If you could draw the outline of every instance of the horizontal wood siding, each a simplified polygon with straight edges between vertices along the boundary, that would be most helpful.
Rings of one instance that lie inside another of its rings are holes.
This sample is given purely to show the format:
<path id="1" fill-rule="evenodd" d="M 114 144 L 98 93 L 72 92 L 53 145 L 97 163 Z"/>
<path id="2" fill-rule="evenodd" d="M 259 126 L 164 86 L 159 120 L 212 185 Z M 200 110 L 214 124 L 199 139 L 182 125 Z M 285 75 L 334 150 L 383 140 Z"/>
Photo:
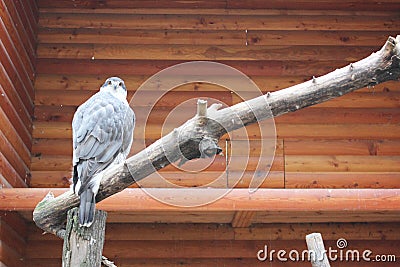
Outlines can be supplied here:
<path id="1" fill-rule="evenodd" d="M 257 260 L 257 252 L 267 244 L 269 251 L 283 249 L 288 251 L 295 249 L 301 252 L 307 248 L 304 239 L 306 234 L 314 232 L 322 233 L 326 248 L 337 249 L 336 241 L 341 238 L 347 239 L 349 249 L 364 251 L 366 249 L 370 249 L 376 254 L 396 255 L 395 261 L 399 260 L 399 225 L 395 223 L 364 223 L 296 224 L 261 224 L 248 228 L 234 228 L 227 224 L 142 224 L 112 223 L 107 225 L 106 238 L 104 249 L 104 254 L 115 262 L 116 266 L 267 266 L 310 266 L 309 262 L 305 261 L 293 262 L 280 262 L 274 254 L 273 261 L 262 262 Z M 27 249 L 27 255 L 32 266 L 59 266 L 62 247 L 62 242 L 51 235 L 43 235 L 32 225 L 28 239 L 30 245 Z M 359 266 L 364 263 L 353 261 L 341 261 L 339 266 Z M 384 266 L 395 266 L 396 262 L 387 262 Z"/>
<path id="2" fill-rule="evenodd" d="M 14 212 L 6 212 L 0 211 L 0 266 L 17 267 L 21 267 L 26 266 L 26 262 L 24 259 L 26 251 L 27 239 L 28 232 L 27 226 L 25 221 L 18 213 Z"/>
<path id="3" fill-rule="evenodd" d="M 52 188 L 56 194 L 70 186 L 72 152 L 71 121 L 76 108 L 97 91 L 107 77 L 118 75 L 127 82 L 129 100 L 134 96 L 141 84 L 154 74 L 176 64 L 191 61 L 216 61 L 238 69 L 254 81 L 263 93 L 275 91 L 312 79 L 365 57 L 380 48 L 388 37 L 400 34 L 400 0 L 313 1 L 309 0 L 216 0 L 212 1 L 194 0 L 78 0 L 0 0 L 0 187 L 21 187 Z M 314 232 L 322 233 L 326 247 L 337 248 L 336 240 L 346 238 L 349 250 L 372 250 L 374 254 L 395 255 L 396 261 L 400 260 L 400 233 L 396 197 L 387 197 L 388 188 L 400 188 L 400 85 L 398 80 L 360 90 L 340 98 L 275 118 L 277 143 L 266 142 L 265 149 L 276 152 L 272 161 L 268 155 L 260 158 L 262 132 L 257 124 L 219 140 L 224 154 L 209 162 L 199 161 L 188 163 L 182 167 L 202 171 L 192 172 L 170 165 L 159 172 L 172 185 L 190 187 L 234 187 L 238 189 L 218 204 L 182 210 L 161 204 L 136 188 L 112 201 L 116 207 L 109 212 L 104 254 L 120 266 L 311 266 L 309 262 L 280 262 L 275 256 L 272 262 L 259 262 L 256 253 L 267 245 L 269 249 L 306 250 L 305 235 Z M 132 153 L 136 153 L 195 114 L 195 106 L 180 106 L 182 102 L 200 98 L 230 106 L 243 101 L 241 95 L 252 96 L 248 88 L 240 88 L 234 92 L 228 88 L 203 82 L 180 85 L 167 93 L 155 104 L 152 97 L 157 90 L 168 91 L 157 85 L 145 92 L 134 107 L 138 119 Z M 51 235 L 44 235 L 32 222 L 33 195 L 19 193 L 11 200 L 31 207 L 18 213 L 0 211 L 0 266 L 61 266 L 61 240 Z M 260 187 L 287 189 L 244 199 L 254 177 L 265 178 Z M 362 193 L 366 190 L 334 190 L 331 196 L 330 188 L 372 188 L 362 203 L 352 192 Z M 154 174 L 147 179 L 147 187 L 161 187 Z M 339 262 L 340 266 L 361 266 L 359 262 Z M 152 111 L 148 119 L 144 111 L 153 103 Z M 295 188 L 329 188 L 307 191 Z M 339 200 L 334 197 L 337 191 L 344 193 Z M 327 195 L 319 195 L 313 191 L 325 190 Z M 387 262 L 384 266 L 398 266 L 396 262 Z M 131 202 L 137 204 L 136 209 L 131 209 Z M 178 105 L 181 112 L 172 113 Z M 272 127 L 264 123 L 260 127 Z M 245 167 L 238 164 L 246 161 Z"/>
<path id="4" fill-rule="evenodd" d="M 17 188 L 29 186 L 32 142 L 32 131 L 33 127 L 32 118 L 34 114 L 34 88 L 37 35 L 38 11 L 35 0 L 0 0 L 0 7 L 0 99 L 0 188 Z M 25 254 L 27 229 L 23 218 L 18 213 L 0 211 L 0 267 L 18 267 L 27 266 L 24 260 Z"/>
<path id="5" fill-rule="evenodd" d="M 389 35 L 397 35 L 400 24 L 397 1 L 378 2 L 374 1 L 323 1 L 317 5 L 312 1 L 163 1 L 53 1 L 39 0 L 40 9 L 37 56 L 37 77 L 35 83 L 35 116 L 32 153 L 32 187 L 68 187 L 71 169 L 71 121 L 76 108 L 97 91 L 107 76 L 118 75 L 125 79 L 129 91 L 128 98 L 134 96 L 137 88 L 153 74 L 175 64 L 195 60 L 208 60 L 220 62 L 238 69 L 250 77 L 264 93 L 281 89 L 308 80 L 360 59 L 379 49 Z M 269 175 L 261 187 L 288 188 L 400 188 L 399 150 L 400 126 L 400 87 L 398 82 L 389 82 L 372 88 L 366 88 L 337 99 L 282 116 L 275 119 L 277 136 L 276 155 Z M 232 93 L 224 87 L 199 82 L 180 86 L 169 92 L 155 105 L 147 122 L 143 110 L 152 103 L 153 88 L 146 92 L 134 108 L 138 118 L 132 154 L 161 137 L 161 131 L 168 132 L 195 113 L 191 106 L 174 115 L 174 120 L 166 120 L 173 109 L 186 100 L 203 97 L 216 99 L 228 105 L 242 102 L 240 94 L 247 94 L 247 87 Z M 228 173 L 234 177 L 240 171 L 220 156 L 202 172 L 189 173 L 170 166 L 159 172 L 169 181 L 180 186 L 196 186 L 207 185 L 218 177 L 224 178 L 213 187 L 232 186 Z M 249 185 L 257 164 L 260 149 L 249 152 L 249 161 L 242 178 L 235 186 L 242 189 Z M 251 148 L 258 147 L 261 134 L 257 125 L 247 127 L 248 137 L 244 132 L 233 135 L 237 139 L 250 139 Z M 229 137 L 219 143 L 223 149 L 230 145 Z M 244 159 L 248 154 L 235 155 L 235 160 Z M 148 186 L 162 186 L 152 182 L 150 176 Z M 259 162 L 266 162 L 267 158 L 261 158 Z"/>

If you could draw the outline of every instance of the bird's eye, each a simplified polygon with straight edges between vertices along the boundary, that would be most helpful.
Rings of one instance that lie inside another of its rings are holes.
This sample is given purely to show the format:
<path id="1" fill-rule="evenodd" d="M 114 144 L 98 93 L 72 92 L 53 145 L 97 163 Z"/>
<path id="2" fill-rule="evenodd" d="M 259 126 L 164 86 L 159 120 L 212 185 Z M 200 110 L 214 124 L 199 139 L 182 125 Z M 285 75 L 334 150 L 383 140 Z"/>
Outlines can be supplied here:
<path id="1" fill-rule="evenodd" d="M 122 86 L 122 82 L 121 83 L 120 81 L 119 86 Z"/>
<path id="2" fill-rule="evenodd" d="M 110 81 L 108 81 L 107 84 L 110 85 L 113 83 Z"/>

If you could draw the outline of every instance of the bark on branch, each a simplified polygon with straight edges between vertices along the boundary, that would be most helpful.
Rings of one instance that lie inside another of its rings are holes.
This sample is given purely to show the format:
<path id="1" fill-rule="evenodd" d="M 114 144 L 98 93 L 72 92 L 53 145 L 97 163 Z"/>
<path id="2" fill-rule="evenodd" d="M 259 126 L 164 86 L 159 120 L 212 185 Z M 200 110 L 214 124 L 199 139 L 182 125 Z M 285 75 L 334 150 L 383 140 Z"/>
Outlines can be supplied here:
<path id="1" fill-rule="evenodd" d="M 137 154 L 127 159 L 125 163 L 108 170 L 103 179 L 96 200 L 98 202 L 118 192 L 173 162 L 180 160 L 184 161 L 209 155 L 220 151 L 216 144 L 223 134 L 267 118 L 274 117 L 335 98 L 364 87 L 371 86 L 390 80 L 397 80 L 400 75 L 400 35 L 396 38 L 390 37 L 381 50 L 359 61 L 320 77 L 314 78 L 307 82 L 249 100 L 221 110 L 210 112 L 205 112 L 203 107 L 199 107 L 198 115 L 188 121 L 181 126 Z M 49 196 L 42 200 L 34 210 L 33 218 L 39 228 L 62 237 L 65 224 L 67 211 L 72 208 L 78 206 L 80 200 L 70 190 L 56 198 Z"/>

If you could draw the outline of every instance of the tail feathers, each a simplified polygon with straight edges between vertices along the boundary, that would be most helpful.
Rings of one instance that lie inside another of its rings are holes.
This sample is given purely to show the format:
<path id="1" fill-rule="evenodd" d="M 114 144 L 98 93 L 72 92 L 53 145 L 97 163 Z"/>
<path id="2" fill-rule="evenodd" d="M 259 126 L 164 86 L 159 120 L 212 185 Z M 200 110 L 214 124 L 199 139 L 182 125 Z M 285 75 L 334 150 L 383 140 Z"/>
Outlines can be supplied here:
<path id="1" fill-rule="evenodd" d="M 92 191 L 91 189 L 86 189 L 85 191 L 81 192 L 80 197 L 79 219 L 79 222 L 81 226 L 90 227 L 94 220 L 95 210 L 95 195 Z"/>

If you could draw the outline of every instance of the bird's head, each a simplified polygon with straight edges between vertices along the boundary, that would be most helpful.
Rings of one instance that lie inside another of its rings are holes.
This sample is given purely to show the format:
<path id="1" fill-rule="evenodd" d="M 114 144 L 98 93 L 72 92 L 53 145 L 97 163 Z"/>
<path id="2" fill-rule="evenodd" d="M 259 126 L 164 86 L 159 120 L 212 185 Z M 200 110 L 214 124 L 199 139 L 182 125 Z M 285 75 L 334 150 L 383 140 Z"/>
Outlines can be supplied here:
<path id="1" fill-rule="evenodd" d="M 127 95 L 127 90 L 124 81 L 118 77 L 112 77 L 108 78 L 102 86 L 101 85 L 100 91 L 104 92 L 108 92 L 112 94 L 116 97 L 122 100 L 122 101 L 126 101 Z"/>

